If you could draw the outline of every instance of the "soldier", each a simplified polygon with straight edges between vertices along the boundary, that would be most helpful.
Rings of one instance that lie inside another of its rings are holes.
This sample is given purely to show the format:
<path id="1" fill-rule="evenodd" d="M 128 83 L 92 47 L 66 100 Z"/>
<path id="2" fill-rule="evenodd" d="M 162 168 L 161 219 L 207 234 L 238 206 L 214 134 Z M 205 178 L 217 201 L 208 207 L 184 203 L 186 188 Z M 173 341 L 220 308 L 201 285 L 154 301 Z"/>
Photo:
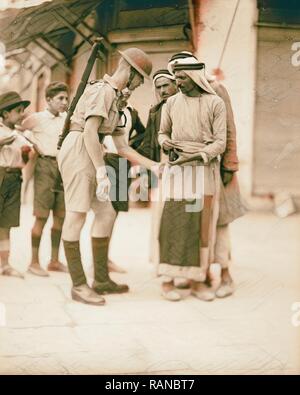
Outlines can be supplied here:
<path id="1" fill-rule="evenodd" d="M 139 116 L 138 111 L 129 104 L 128 101 L 132 93 L 127 87 L 122 91 L 122 95 L 118 101 L 118 109 L 120 114 L 122 114 L 124 120 L 126 121 L 124 127 L 124 136 L 128 145 L 135 149 L 140 145 L 145 133 L 145 128 Z M 111 157 L 115 154 L 117 154 L 117 149 L 113 141 L 113 137 L 109 135 L 104 138 L 104 146 Z M 108 267 L 110 272 L 124 273 L 128 272 L 124 268 L 118 265 L 113 261 L 110 258 L 108 262 Z M 129 178 L 128 177 L 128 185 L 132 179 Z"/>
<path id="2" fill-rule="evenodd" d="M 64 195 L 61 179 L 56 159 L 58 139 L 63 127 L 66 115 L 66 111 L 68 102 L 68 89 L 66 84 L 61 82 L 52 82 L 46 89 L 45 94 L 47 102 L 47 108 L 43 111 L 32 114 L 23 121 L 22 127 L 28 129 L 24 133 L 36 146 L 38 154 L 34 172 L 34 214 L 36 218 L 32 231 L 32 259 L 28 270 L 33 274 L 40 276 L 49 276 L 48 272 L 40 266 L 39 255 L 39 250 L 43 229 L 49 217 L 51 209 L 53 213 L 53 223 L 51 231 L 51 260 L 48 266 L 48 270 L 66 272 L 66 266 L 59 262 L 59 249 L 61 237 L 62 226 L 65 214 Z"/>
<path id="3" fill-rule="evenodd" d="M 0 95 L 0 116 L 2 120 L 0 123 L 0 256 L 1 260 L 0 271 L 5 275 L 23 277 L 22 275 L 9 265 L 10 241 L 10 228 L 19 226 L 21 197 L 22 169 L 28 160 L 31 151 L 31 147 L 27 140 L 16 131 L 15 126 L 21 121 L 24 116 L 24 110 L 31 102 L 27 100 L 23 100 L 17 92 L 11 91 Z"/>
<path id="4" fill-rule="evenodd" d="M 119 293 L 128 292 L 129 288 L 124 284 L 118 284 L 110 279 L 108 271 L 108 251 L 110 238 L 116 215 L 116 202 L 107 199 L 111 184 L 107 173 L 102 143 L 105 135 L 112 134 L 119 155 L 129 160 L 150 169 L 156 163 L 141 156 L 128 146 L 121 127 L 117 127 L 120 119 L 117 102 L 122 90 L 126 87 L 132 91 L 144 82 L 144 78 L 148 78 L 152 69 L 152 64 L 149 57 L 138 48 L 130 48 L 120 52 L 121 57 L 116 70 L 112 76 L 105 75 L 102 80 L 90 83 L 86 88 L 76 107 L 71 120 L 70 131 L 63 143 L 58 156 L 59 167 L 61 172 L 65 191 L 66 216 L 63 228 L 63 239 L 67 261 L 73 284 L 71 295 L 74 300 L 85 303 L 97 305 L 101 305 L 106 302 L 100 295 L 107 293 Z M 95 216 L 92 228 L 92 245 L 95 280 L 91 289 L 87 284 L 81 261 L 79 241 L 81 230 L 85 222 L 86 216 L 91 207 L 94 212 Z"/>

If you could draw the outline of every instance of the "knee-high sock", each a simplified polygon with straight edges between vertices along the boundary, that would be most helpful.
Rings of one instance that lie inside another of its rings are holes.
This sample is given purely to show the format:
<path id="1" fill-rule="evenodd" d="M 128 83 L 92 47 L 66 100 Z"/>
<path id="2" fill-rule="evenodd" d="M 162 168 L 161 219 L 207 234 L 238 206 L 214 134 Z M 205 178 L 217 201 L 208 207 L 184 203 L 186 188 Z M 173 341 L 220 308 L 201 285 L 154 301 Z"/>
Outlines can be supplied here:
<path id="1" fill-rule="evenodd" d="M 71 241 L 73 242 L 63 240 L 64 248 L 69 270 L 72 280 L 74 286 L 79 286 L 85 284 L 86 284 L 86 279 L 81 260 L 80 247 L 79 241 Z"/>
<path id="2" fill-rule="evenodd" d="M 32 258 L 31 262 L 34 263 L 39 263 L 39 248 L 41 239 L 41 235 L 36 235 L 32 233 L 31 239 L 32 247 Z"/>
<path id="3" fill-rule="evenodd" d="M 59 249 L 61 237 L 61 233 L 62 233 L 61 229 L 57 229 L 53 228 L 51 230 L 51 246 L 52 244 L 51 259 L 53 261 L 58 261 L 59 255 Z"/>
<path id="4" fill-rule="evenodd" d="M 109 279 L 108 270 L 108 256 L 109 244 L 110 238 L 108 237 L 100 238 L 92 237 L 92 246 L 94 265 L 95 280 L 98 282 L 104 282 L 108 280 Z"/>

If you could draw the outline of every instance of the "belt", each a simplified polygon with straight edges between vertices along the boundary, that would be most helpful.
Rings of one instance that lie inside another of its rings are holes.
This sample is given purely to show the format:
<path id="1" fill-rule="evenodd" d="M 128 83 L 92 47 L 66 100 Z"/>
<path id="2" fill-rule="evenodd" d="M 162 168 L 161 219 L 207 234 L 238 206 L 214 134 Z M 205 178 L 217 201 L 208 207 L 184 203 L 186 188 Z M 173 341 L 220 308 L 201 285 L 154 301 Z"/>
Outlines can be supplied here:
<path id="1" fill-rule="evenodd" d="M 71 123 L 69 129 L 69 131 L 81 131 L 82 133 L 83 129 L 79 124 L 75 123 Z"/>
<path id="2" fill-rule="evenodd" d="M 98 132 L 98 137 L 100 145 L 101 144 L 103 144 L 104 139 L 107 135 Z M 84 132 L 81 130 L 77 130 L 73 129 L 68 131 L 71 133 L 72 132 L 82 132 L 80 133 Z"/>
<path id="3" fill-rule="evenodd" d="M 23 171 L 19 168 L 5 167 L 0 167 L 0 169 L 6 172 L 7 173 L 20 173 Z"/>
<path id="4" fill-rule="evenodd" d="M 45 155 L 39 154 L 39 157 L 43 159 L 47 159 L 56 160 L 56 157 L 55 156 Z"/>

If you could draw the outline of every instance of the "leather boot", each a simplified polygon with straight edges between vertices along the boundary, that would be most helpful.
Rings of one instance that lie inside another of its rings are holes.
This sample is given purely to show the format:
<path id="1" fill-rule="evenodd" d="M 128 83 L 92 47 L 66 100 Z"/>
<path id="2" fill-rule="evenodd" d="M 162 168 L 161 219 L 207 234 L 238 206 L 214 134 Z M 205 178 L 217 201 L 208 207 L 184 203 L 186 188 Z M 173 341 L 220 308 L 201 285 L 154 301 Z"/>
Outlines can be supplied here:
<path id="1" fill-rule="evenodd" d="M 92 289 L 86 284 L 81 285 L 76 287 L 72 287 L 71 293 L 72 299 L 78 302 L 79 302 L 92 305 L 100 306 L 105 304 L 105 299 L 99 295 Z"/>
<path id="2" fill-rule="evenodd" d="M 99 294 L 105 294 L 124 293 L 129 291 L 129 287 L 125 284 L 118 284 L 113 281 L 109 278 L 108 269 L 108 258 L 109 238 L 108 237 L 104 238 L 92 238 L 92 247 L 94 264 L 94 268 L 95 280 L 93 284 L 93 289 Z"/>
<path id="3" fill-rule="evenodd" d="M 80 248 L 79 241 L 71 242 L 63 240 L 63 244 L 64 242 L 65 253 L 67 261 L 70 274 L 72 279 L 73 285 L 71 292 L 71 296 L 73 300 L 83 303 L 93 305 L 101 305 L 105 304 L 105 300 L 100 296 L 95 293 L 87 284 L 81 261 Z"/>

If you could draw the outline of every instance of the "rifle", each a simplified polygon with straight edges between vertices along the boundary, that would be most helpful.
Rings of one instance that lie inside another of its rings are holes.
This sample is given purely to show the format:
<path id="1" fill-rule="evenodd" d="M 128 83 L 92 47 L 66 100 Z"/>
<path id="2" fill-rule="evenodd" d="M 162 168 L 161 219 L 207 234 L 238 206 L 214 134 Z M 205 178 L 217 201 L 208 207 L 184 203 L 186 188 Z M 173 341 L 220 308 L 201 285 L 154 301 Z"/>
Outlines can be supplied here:
<path id="1" fill-rule="evenodd" d="M 59 137 L 58 146 L 57 145 L 58 150 L 60 149 L 64 140 L 69 132 L 70 124 L 70 120 L 73 114 L 77 104 L 84 91 L 89 77 L 95 62 L 99 48 L 100 41 L 103 39 L 99 38 L 95 40 L 95 41 L 92 47 L 91 53 L 88 60 L 87 64 L 82 75 L 81 80 L 77 88 L 76 93 L 72 101 L 67 114 L 62 132 Z"/>

